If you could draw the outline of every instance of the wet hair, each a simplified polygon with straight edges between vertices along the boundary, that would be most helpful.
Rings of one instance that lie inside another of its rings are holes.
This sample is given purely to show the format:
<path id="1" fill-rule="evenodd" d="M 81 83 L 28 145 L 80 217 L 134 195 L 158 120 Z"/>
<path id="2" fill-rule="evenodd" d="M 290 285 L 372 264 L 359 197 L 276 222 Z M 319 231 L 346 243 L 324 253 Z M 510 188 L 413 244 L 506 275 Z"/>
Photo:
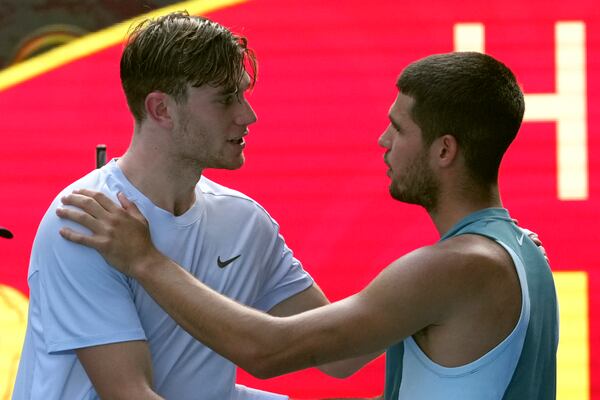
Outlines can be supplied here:
<path id="1" fill-rule="evenodd" d="M 465 159 L 466 165 L 472 178 L 481 183 L 487 184 L 496 182 L 501 159 L 520 128 L 524 112 L 524 97 L 514 75 L 505 65 L 488 55 L 474 52 L 456 52 L 452 53 L 432 55 L 412 63 L 402 72 L 397 82 L 398 89 L 415 100 L 411 112 L 411 116 L 421 129 L 425 143 L 429 146 L 437 138 L 447 134 L 454 136 Z"/>
<path id="2" fill-rule="evenodd" d="M 254 52 L 248 48 L 246 38 L 232 33 L 225 27 L 204 17 L 189 15 L 186 11 L 170 13 L 155 19 L 147 19 L 134 26 L 131 30 L 121 58 L 120 69 L 121 81 L 130 110 L 137 122 L 141 122 L 145 117 L 145 97 L 153 91 L 160 91 L 169 95 L 179 102 L 186 99 L 188 86 L 199 87 L 206 84 L 215 87 L 222 87 L 227 91 L 236 92 L 245 71 L 249 74 L 251 88 L 256 81 L 257 64 Z"/>

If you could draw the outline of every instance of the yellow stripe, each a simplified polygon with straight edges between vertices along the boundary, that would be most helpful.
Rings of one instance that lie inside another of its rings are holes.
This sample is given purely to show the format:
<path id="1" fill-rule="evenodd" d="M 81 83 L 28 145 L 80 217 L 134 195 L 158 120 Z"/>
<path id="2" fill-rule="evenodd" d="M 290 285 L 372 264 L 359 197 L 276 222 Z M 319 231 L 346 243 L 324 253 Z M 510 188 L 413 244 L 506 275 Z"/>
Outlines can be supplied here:
<path id="1" fill-rule="evenodd" d="M 24 294 L 11 287 L 0 284 L 0 331 L 3 333 L 0 341 L 0 400 L 8 400 L 11 398 L 18 367 L 21 351 L 25 335 L 27 320 L 28 299 Z"/>
<path id="2" fill-rule="evenodd" d="M 575 272 L 555 272 L 554 275 L 559 303 L 560 317 L 560 335 L 557 359 L 557 400 L 590 400 L 590 360 L 588 310 L 589 303 L 588 284 L 588 274 L 582 270 Z"/>
<path id="3" fill-rule="evenodd" d="M 203 14 L 242 3 L 248 0 L 197 0 L 195 1 L 186 1 L 167 6 L 117 24 L 97 32 L 87 35 L 35 57 L 0 71 L 0 91 L 15 85 L 73 61 L 85 57 L 121 42 L 125 39 L 129 28 L 134 22 L 142 19 L 155 17 L 179 10 L 186 10 L 191 14 L 196 15 Z"/>

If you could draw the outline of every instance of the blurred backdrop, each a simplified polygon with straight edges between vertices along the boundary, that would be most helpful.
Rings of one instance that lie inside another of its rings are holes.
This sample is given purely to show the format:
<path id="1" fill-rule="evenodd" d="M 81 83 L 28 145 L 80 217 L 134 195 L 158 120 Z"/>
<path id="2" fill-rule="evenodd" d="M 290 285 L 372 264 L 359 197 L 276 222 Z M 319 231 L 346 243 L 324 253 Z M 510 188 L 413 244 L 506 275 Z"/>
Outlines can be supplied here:
<path id="1" fill-rule="evenodd" d="M 387 192 L 388 180 L 377 139 L 387 124 L 387 110 L 395 96 L 395 79 L 406 64 L 429 54 L 459 50 L 474 50 L 488 53 L 505 62 L 516 74 L 526 94 L 525 124 L 505 158 L 500 178 L 504 204 L 521 225 L 538 232 L 547 250 L 556 279 L 561 315 L 561 338 L 559 350 L 559 400 L 600 400 L 600 259 L 596 224 L 600 219 L 600 14 L 596 0 L 487 0 L 364 1 L 360 0 L 214 0 L 179 2 L 169 1 L 63 0 L 1 0 L 0 15 L 0 225 L 12 230 L 14 239 L 0 238 L 0 400 L 10 399 L 27 317 L 27 272 L 30 249 L 39 222 L 51 200 L 63 187 L 95 168 L 95 145 L 107 144 L 109 159 L 121 155 L 129 144 L 133 123 L 120 88 L 118 66 L 123 41 L 132 18 L 183 9 L 208 16 L 248 37 L 260 60 L 259 82 L 249 98 L 260 119 L 247 136 L 246 164 L 239 172 L 206 171 L 207 176 L 258 199 L 281 225 L 283 234 L 296 255 L 333 301 L 357 292 L 391 261 L 416 247 L 436 241 L 438 237 L 424 210 L 392 201 Z M 336 380 L 312 370 L 260 382 L 240 370 L 239 381 L 252 386 L 287 393 L 296 398 L 375 396 L 383 389 L 383 360 L 379 359 L 348 380 Z"/>

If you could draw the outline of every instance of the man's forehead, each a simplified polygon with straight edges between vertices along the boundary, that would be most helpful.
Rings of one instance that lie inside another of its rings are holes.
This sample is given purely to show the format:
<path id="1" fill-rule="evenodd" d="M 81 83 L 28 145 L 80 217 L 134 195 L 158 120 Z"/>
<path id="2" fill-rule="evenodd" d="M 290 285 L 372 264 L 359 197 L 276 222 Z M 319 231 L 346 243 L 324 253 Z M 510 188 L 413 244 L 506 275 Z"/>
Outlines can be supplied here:
<path id="1" fill-rule="evenodd" d="M 415 101 L 413 97 L 406 95 L 399 91 L 397 96 L 395 100 L 390 107 L 389 114 L 404 115 L 409 115 Z"/>
<path id="2" fill-rule="evenodd" d="M 245 92 L 249 87 L 251 81 L 249 75 L 245 72 L 240 81 L 231 84 L 226 86 L 220 86 L 216 88 L 219 95 L 226 95 Z"/>

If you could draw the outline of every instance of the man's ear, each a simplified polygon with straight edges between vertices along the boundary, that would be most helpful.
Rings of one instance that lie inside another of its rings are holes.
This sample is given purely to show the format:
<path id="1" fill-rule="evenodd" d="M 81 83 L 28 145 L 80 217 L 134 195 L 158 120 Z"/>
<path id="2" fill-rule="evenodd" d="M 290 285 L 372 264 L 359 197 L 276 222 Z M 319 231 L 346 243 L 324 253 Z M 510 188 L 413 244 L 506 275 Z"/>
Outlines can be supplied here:
<path id="1" fill-rule="evenodd" d="M 145 99 L 145 107 L 148 119 L 152 120 L 155 123 L 167 129 L 173 128 L 173 120 L 171 114 L 172 110 L 173 100 L 169 95 L 159 91 L 155 91 L 148 94 Z"/>
<path id="2" fill-rule="evenodd" d="M 458 153 L 459 149 L 457 140 L 453 135 L 447 134 L 436 139 L 432 145 L 434 151 L 433 155 L 437 164 L 442 168 L 447 167 L 451 165 L 455 162 L 458 157 Z"/>

